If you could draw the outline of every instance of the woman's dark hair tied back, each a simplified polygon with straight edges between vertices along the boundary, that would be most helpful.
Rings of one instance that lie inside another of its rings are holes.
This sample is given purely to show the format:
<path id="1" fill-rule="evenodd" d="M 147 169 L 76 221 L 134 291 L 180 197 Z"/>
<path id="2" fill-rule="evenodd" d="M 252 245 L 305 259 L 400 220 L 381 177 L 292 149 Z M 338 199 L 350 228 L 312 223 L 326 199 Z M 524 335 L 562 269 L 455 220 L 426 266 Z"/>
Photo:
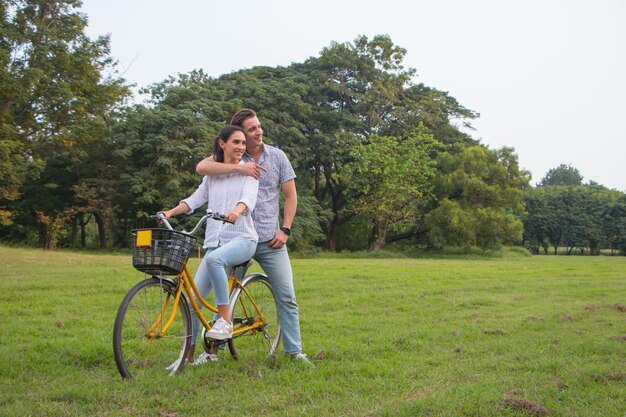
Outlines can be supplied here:
<path id="1" fill-rule="evenodd" d="M 236 131 L 244 132 L 242 128 L 238 126 L 234 125 L 227 125 L 221 130 L 214 143 L 213 154 L 214 159 L 218 162 L 224 162 L 224 153 L 222 149 L 219 144 L 220 140 L 227 142 L 231 135 Z"/>

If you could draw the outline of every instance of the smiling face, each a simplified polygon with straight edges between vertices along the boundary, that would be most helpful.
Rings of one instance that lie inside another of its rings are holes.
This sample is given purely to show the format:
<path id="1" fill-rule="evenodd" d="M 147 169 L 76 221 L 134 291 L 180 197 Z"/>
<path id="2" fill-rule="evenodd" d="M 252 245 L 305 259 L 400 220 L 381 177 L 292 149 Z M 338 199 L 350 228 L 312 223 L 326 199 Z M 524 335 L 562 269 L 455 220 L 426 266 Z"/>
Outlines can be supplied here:
<path id="1" fill-rule="evenodd" d="M 224 153 L 224 162 L 229 163 L 238 163 L 241 159 L 246 149 L 246 140 L 245 136 L 243 132 L 236 130 L 238 131 L 233 131 L 226 141 L 220 139 L 219 144 Z"/>
<path id="2" fill-rule="evenodd" d="M 245 119 L 242 123 L 241 126 L 245 132 L 245 136 L 248 142 L 248 147 L 259 147 L 263 145 L 263 130 L 260 122 L 258 118 L 256 116 Z"/>

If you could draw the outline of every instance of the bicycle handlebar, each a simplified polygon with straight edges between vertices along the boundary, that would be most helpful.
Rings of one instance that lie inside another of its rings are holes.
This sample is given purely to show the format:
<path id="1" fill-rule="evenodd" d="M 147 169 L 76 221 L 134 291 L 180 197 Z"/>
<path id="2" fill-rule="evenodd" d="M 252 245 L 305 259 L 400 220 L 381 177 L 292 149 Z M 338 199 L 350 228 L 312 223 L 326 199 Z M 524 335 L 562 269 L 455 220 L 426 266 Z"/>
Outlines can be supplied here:
<path id="1" fill-rule="evenodd" d="M 227 223 L 234 224 L 234 222 L 226 219 L 224 214 L 221 214 L 208 209 L 205 215 L 199 220 L 194 228 L 190 232 L 182 231 L 184 233 L 190 235 L 195 235 L 197 232 L 207 219 L 211 219 L 221 221 Z M 147 218 L 152 219 L 157 219 L 163 223 L 168 230 L 175 230 L 172 226 L 169 221 L 161 211 L 155 215 L 152 215 Z"/>

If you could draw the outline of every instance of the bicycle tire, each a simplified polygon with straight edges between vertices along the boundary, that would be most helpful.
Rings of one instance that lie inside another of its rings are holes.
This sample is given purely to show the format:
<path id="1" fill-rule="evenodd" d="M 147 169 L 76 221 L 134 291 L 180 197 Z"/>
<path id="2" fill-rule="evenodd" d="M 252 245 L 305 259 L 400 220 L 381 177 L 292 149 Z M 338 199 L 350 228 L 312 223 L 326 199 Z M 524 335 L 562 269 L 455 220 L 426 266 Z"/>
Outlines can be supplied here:
<path id="1" fill-rule="evenodd" d="M 191 318 L 189 305 L 184 293 L 180 297 L 175 317 L 164 337 L 161 332 L 162 327 L 170 316 L 173 307 L 178 284 L 167 278 L 153 276 L 140 282 L 130 289 L 121 303 L 115 320 L 113 332 L 113 346 L 115 361 L 122 378 L 146 379 L 166 374 L 173 375 L 181 370 L 185 363 L 184 359 L 179 361 L 171 369 L 167 368 L 177 360 L 187 356 L 191 340 Z M 169 301 L 163 318 L 158 327 L 151 332 L 155 337 L 146 337 L 152 325 L 156 323 L 164 302 L 169 294 Z"/>
<path id="2" fill-rule="evenodd" d="M 248 358 L 252 360 L 275 355 L 279 346 L 281 334 L 281 327 L 278 318 L 276 303 L 272 287 L 267 277 L 262 274 L 251 274 L 242 281 L 242 286 L 246 289 L 250 296 L 240 288 L 236 288 L 232 293 L 229 308 L 229 315 L 233 323 L 233 331 L 237 330 L 260 320 L 259 314 L 254 307 L 250 298 L 251 296 L 267 323 L 260 329 L 251 330 L 234 337 L 228 341 L 229 350 L 234 359 Z"/>

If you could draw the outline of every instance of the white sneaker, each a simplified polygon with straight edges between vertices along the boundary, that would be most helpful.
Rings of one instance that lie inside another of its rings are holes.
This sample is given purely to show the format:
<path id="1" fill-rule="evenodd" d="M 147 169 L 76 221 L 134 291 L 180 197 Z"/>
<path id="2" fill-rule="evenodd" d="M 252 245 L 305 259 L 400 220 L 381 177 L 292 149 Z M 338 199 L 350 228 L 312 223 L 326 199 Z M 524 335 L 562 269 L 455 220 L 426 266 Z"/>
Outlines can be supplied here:
<path id="1" fill-rule="evenodd" d="M 213 362 L 219 361 L 218 360 L 218 355 L 216 354 L 212 354 L 204 352 L 192 363 L 189 365 L 194 366 L 201 365 L 208 362 L 208 361 Z"/>
<path id="2" fill-rule="evenodd" d="M 224 340 L 232 338 L 233 326 L 222 318 L 218 318 L 218 319 L 210 330 L 208 330 L 206 334 L 208 338 L 216 340 Z"/>
<path id="3" fill-rule="evenodd" d="M 291 355 L 292 359 L 293 360 L 297 362 L 302 363 L 308 366 L 315 366 L 308 358 L 306 354 L 300 353 L 296 353 L 298 354 L 293 354 Z"/>

